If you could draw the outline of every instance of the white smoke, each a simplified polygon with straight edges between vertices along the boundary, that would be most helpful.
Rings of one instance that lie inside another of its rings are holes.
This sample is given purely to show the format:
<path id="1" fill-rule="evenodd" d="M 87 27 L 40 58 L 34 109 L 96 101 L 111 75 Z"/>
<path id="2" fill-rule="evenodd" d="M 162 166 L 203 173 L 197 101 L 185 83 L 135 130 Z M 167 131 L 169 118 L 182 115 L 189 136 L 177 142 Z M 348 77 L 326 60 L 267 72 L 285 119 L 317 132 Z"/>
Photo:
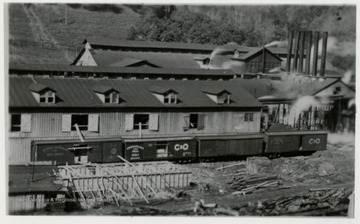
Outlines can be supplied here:
<path id="1" fill-rule="evenodd" d="M 284 41 L 274 41 L 270 43 L 265 45 L 265 47 L 271 47 L 275 46 L 277 47 L 281 47 L 283 48 L 288 46 L 288 41 L 286 40 Z"/>
<path id="2" fill-rule="evenodd" d="M 291 124 L 294 122 L 297 123 L 301 113 L 305 111 L 309 110 L 310 107 L 317 107 L 321 105 L 320 102 L 313 97 L 311 96 L 302 96 L 304 97 L 300 97 L 292 106 L 289 113 L 288 118 L 288 123 Z"/>
<path id="3" fill-rule="evenodd" d="M 352 70 L 348 70 L 343 76 L 342 80 L 341 78 L 342 82 L 344 82 L 345 84 L 349 84 L 353 75 L 353 71 Z"/>
<path id="4" fill-rule="evenodd" d="M 348 105 L 348 109 L 349 109 L 353 106 L 355 106 L 356 102 L 355 98 L 354 98 L 350 100 L 349 99 Z"/>
<path id="5" fill-rule="evenodd" d="M 353 42 L 340 42 L 336 37 L 330 36 L 329 35 L 327 42 L 327 49 L 326 49 L 328 53 L 332 53 L 339 56 L 354 56 L 356 53 L 356 44 Z M 320 39 L 319 44 L 319 54 L 321 54 L 322 48 L 322 43 L 323 39 Z"/>

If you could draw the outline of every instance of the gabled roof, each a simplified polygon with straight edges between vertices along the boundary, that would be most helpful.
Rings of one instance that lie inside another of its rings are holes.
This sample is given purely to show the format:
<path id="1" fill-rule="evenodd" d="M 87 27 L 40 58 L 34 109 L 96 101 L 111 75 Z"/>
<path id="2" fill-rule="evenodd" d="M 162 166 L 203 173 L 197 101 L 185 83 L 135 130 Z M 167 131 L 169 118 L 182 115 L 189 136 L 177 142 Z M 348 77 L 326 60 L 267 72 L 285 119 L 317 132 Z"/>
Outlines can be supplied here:
<path id="1" fill-rule="evenodd" d="M 214 45 L 198 44 L 187 43 L 169 42 L 160 42 L 138 41 L 125 40 L 111 39 L 102 39 L 86 38 L 83 42 L 84 44 L 88 42 L 92 47 L 97 46 L 104 47 L 109 46 L 107 47 L 112 47 L 142 49 L 146 48 L 149 49 L 167 50 L 172 51 L 182 50 L 183 51 L 207 51 L 211 52 L 212 50 L 216 48 L 216 46 Z"/>
<path id="2" fill-rule="evenodd" d="M 176 91 L 169 87 L 165 86 L 151 86 L 149 89 L 151 92 L 160 94 L 164 94 L 171 91 L 177 93 Z"/>
<path id="3" fill-rule="evenodd" d="M 119 93 L 119 91 L 118 91 L 112 87 L 111 86 L 103 85 L 95 84 L 97 85 L 95 85 L 92 87 L 90 88 L 95 92 L 104 94 L 112 90 Z"/>
<path id="4" fill-rule="evenodd" d="M 103 50 L 99 49 L 95 49 L 91 53 L 97 65 L 102 66 L 110 66 L 118 62 L 129 58 L 146 61 L 151 64 L 164 68 L 169 68 L 192 69 L 199 69 L 200 67 L 197 62 L 193 58 L 195 54 L 185 53 L 161 52 L 127 51 Z"/>
<path id="5" fill-rule="evenodd" d="M 165 108 L 169 107 L 182 108 L 216 108 L 220 107 L 243 108 L 263 107 L 260 102 L 240 86 L 232 81 L 176 81 L 154 80 L 135 80 L 101 79 L 84 79 L 80 78 L 76 79 L 42 78 L 35 78 L 16 76 L 18 77 L 9 77 L 9 108 L 42 108 L 46 107 L 57 108 L 89 108 Z M 63 100 L 57 104 L 43 105 L 38 103 L 27 88 L 34 80 L 48 86 L 57 91 L 57 96 Z M 108 86 L 115 89 L 121 89 L 121 98 L 125 101 L 120 104 L 104 104 L 96 95 L 91 88 L 96 85 Z M 165 105 L 156 98 L 149 90 L 151 86 L 157 86 L 164 88 L 175 89 L 178 94 L 178 98 L 181 99 L 181 103 L 175 104 Z M 201 89 L 206 88 L 211 89 L 216 87 L 227 90 L 232 93 L 232 104 L 219 105 L 210 99 Z"/>
<path id="6" fill-rule="evenodd" d="M 42 91 L 49 89 L 47 90 L 52 90 L 52 89 L 45 85 L 44 85 L 37 83 L 32 83 L 29 87 L 28 85 L 28 89 L 33 92 L 39 93 L 44 92 Z"/>
<path id="7" fill-rule="evenodd" d="M 264 50 L 264 48 L 255 48 L 250 51 L 246 53 L 241 55 L 237 58 L 238 57 L 233 57 L 230 59 L 237 60 L 241 60 L 245 61 L 254 56 L 258 54 Z M 280 61 L 282 61 L 282 59 L 277 56 L 273 54 L 274 53 L 270 51 L 266 48 L 265 47 L 265 51 L 269 53 L 270 54 L 271 54 Z"/>

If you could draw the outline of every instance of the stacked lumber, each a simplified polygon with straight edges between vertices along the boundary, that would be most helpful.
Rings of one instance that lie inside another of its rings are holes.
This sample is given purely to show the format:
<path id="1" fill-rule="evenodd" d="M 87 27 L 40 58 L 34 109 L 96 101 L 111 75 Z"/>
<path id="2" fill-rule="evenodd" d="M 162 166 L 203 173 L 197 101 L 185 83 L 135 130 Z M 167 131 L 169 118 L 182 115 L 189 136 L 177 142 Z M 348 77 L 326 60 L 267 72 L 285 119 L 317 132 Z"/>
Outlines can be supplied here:
<path id="1" fill-rule="evenodd" d="M 244 174 L 242 175 L 238 175 L 234 177 L 232 181 L 226 183 L 232 186 L 229 187 L 234 190 L 236 190 L 231 194 L 234 195 L 244 195 L 249 194 L 262 189 L 277 188 L 277 189 L 284 188 L 286 188 L 282 186 L 280 187 L 282 184 L 280 180 L 279 181 L 277 175 L 267 174 L 254 174 L 252 175 L 248 174 Z"/>

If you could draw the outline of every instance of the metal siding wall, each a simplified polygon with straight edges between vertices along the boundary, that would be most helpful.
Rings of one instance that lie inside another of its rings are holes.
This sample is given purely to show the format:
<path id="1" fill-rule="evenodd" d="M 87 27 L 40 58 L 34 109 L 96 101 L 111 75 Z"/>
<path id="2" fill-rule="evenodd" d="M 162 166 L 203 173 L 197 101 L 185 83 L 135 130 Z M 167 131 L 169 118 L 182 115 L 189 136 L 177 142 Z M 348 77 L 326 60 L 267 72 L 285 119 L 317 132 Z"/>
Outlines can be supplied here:
<path id="1" fill-rule="evenodd" d="M 260 112 L 254 112 L 254 122 L 243 122 L 243 117 L 245 112 L 203 112 L 195 111 L 194 113 L 198 113 L 205 114 L 205 127 L 203 130 L 191 129 L 187 131 L 183 131 L 183 112 L 159 112 L 159 131 L 143 130 L 141 134 L 145 137 L 158 136 L 183 136 L 195 134 L 233 133 L 246 132 L 256 132 L 260 131 Z M 16 132 L 9 133 L 9 163 L 13 165 L 18 164 L 25 164 L 30 162 L 31 140 L 46 140 L 69 139 L 78 139 L 76 131 L 68 132 L 62 132 L 62 113 L 37 113 L 32 115 L 32 128 L 30 133 Z M 139 137 L 139 130 L 125 131 L 125 113 L 117 112 L 108 113 L 98 113 L 100 121 L 99 133 L 86 131 L 82 132 L 85 138 L 95 138 L 118 137 L 128 136 Z M 234 115 L 240 116 L 240 121 L 242 128 L 239 130 L 235 129 Z"/>

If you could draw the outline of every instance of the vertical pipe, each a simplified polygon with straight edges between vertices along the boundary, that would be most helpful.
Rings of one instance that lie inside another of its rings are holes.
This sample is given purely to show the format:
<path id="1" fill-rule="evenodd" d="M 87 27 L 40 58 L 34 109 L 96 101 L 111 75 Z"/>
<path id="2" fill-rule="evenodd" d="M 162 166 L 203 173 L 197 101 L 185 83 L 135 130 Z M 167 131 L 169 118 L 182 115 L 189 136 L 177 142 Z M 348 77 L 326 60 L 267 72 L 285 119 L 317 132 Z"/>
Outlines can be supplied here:
<path id="1" fill-rule="evenodd" d="M 299 56 L 299 66 L 297 71 L 299 72 L 297 73 L 302 73 L 304 72 L 303 68 L 304 52 L 305 35 L 305 31 L 301 31 L 300 34 L 300 39 Z"/>
<path id="2" fill-rule="evenodd" d="M 312 39 L 312 31 L 308 31 L 307 34 L 307 39 L 306 56 L 305 73 L 306 74 L 310 74 L 310 69 L 311 55 Z"/>
<path id="3" fill-rule="evenodd" d="M 262 54 L 262 73 L 265 73 L 265 69 L 266 57 L 266 52 L 265 47 L 263 47 Z"/>
<path id="4" fill-rule="evenodd" d="M 294 31 L 291 31 L 289 32 L 288 41 L 287 57 L 286 66 L 286 71 L 289 72 L 291 71 L 291 61 L 292 55 L 291 57 L 292 49 L 294 35 Z"/>
<path id="5" fill-rule="evenodd" d="M 322 37 L 322 50 L 321 61 L 321 65 L 320 76 L 323 77 L 325 76 L 325 72 L 326 58 L 327 42 L 328 36 L 328 32 L 323 32 Z"/>
<path id="6" fill-rule="evenodd" d="M 319 32 L 315 32 L 314 39 L 314 47 L 313 58 L 313 62 L 312 75 L 315 77 L 317 73 L 317 69 L 318 53 L 318 48 L 319 36 Z"/>
<path id="7" fill-rule="evenodd" d="M 294 47 L 294 54 L 293 65 L 293 69 L 292 69 L 294 72 L 297 71 L 298 59 L 298 54 L 299 42 L 300 32 L 297 32 L 296 35 Z"/>

